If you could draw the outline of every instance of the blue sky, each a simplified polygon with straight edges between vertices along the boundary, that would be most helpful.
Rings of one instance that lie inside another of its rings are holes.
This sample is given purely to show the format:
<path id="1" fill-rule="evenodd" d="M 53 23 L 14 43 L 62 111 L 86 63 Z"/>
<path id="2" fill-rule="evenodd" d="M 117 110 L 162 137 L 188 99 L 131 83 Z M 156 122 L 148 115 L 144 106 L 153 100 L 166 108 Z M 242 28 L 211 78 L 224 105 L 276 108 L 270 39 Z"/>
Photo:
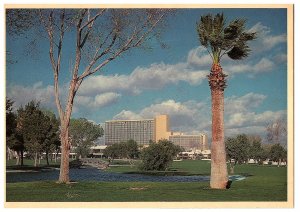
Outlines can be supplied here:
<path id="1" fill-rule="evenodd" d="M 200 46 L 195 26 L 200 16 L 209 13 L 223 12 L 229 21 L 235 18 L 242 17 L 247 19 L 247 29 L 258 32 L 259 38 L 249 44 L 253 51 L 247 59 L 240 61 L 233 61 L 225 57 L 221 62 L 222 67 L 228 75 L 228 86 L 225 92 L 225 136 L 231 136 L 240 133 L 265 135 L 265 126 L 272 121 L 286 117 L 287 103 L 287 68 L 286 9 L 187 9 L 179 11 L 170 21 L 168 26 L 161 39 L 170 47 L 162 50 L 157 43 L 152 43 L 153 50 L 134 50 L 127 55 L 112 62 L 101 71 L 85 80 L 76 97 L 73 113 L 73 117 L 84 117 L 99 123 L 113 119 L 124 119 L 151 118 L 157 114 L 169 114 L 172 130 L 179 131 L 192 134 L 202 132 L 210 134 L 210 91 L 206 77 L 211 65 L 211 60 L 208 56 L 206 50 Z M 25 56 L 26 39 L 12 39 L 7 35 L 7 50 L 13 52 L 13 58 L 19 62 L 7 66 L 7 96 L 15 101 L 17 107 L 24 104 L 33 99 L 40 100 L 43 107 L 48 108 L 56 112 L 56 108 L 53 99 L 53 77 L 48 55 L 48 43 L 43 41 L 38 44 L 37 55 Z M 65 51 L 64 67 L 65 71 L 60 82 L 65 92 L 69 76 L 69 51 Z M 68 49 L 72 49 L 72 39 L 67 37 Z M 28 51 L 35 51 L 32 47 Z"/>

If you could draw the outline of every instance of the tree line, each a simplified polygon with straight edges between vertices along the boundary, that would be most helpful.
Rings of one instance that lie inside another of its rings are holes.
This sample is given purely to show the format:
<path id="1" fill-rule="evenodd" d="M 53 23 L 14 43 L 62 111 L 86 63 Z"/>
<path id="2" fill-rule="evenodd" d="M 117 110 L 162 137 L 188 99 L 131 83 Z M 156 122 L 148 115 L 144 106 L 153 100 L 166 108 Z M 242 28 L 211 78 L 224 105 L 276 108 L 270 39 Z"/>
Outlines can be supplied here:
<path id="1" fill-rule="evenodd" d="M 234 166 L 237 164 L 248 163 L 249 159 L 253 159 L 256 163 L 261 164 L 267 159 L 278 163 L 279 166 L 282 161 L 287 161 L 287 151 L 280 143 L 270 144 L 263 144 L 261 137 L 257 136 L 248 136 L 244 134 L 239 134 L 238 136 L 232 137 L 227 138 L 225 143 L 227 159 L 230 163 L 230 172 L 233 173 L 234 171 Z"/>
<path id="2" fill-rule="evenodd" d="M 141 164 L 137 167 L 141 170 L 146 171 L 158 170 L 156 171 L 163 171 L 167 169 L 171 164 L 174 157 L 180 152 L 184 150 L 177 145 L 175 145 L 170 141 L 165 139 L 158 142 L 150 142 L 149 146 L 145 148 L 139 148 L 139 147 L 136 141 L 132 140 L 127 141 L 113 144 L 107 147 L 104 151 L 104 155 L 112 161 L 117 158 L 127 159 L 132 166 L 133 164 L 133 159 L 141 159 Z"/>
<path id="3" fill-rule="evenodd" d="M 24 164 L 23 158 L 25 151 L 27 157 L 34 159 L 34 166 L 37 166 L 40 158 L 44 155 L 48 166 L 49 164 L 49 156 L 51 153 L 55 153 L 55 161 L 57 156 L 61 151 L 61 141 L 59 137 L 60 129 L 59 121 L 54 113 L 48 110 L 41 109 L 39 102 L 31 101 L 24 106 L 20 106 L 16 111 L 13 107 L 14 102 L 10 99 L 6 99 L 6 143 L 8 148 L 17 153 L 17 160 L 16 164 L 23 166 Z M 84 157 L 89 153 L 90 147 L 97 138 L 103 135 L 103 131 L 102 127 L 83 118 L 71 119 L 70 126 L 70 136 L 71 144 L 70 148 L 73 148 L 78 157 Z M 13 156 L 8 153 L 8 160 Z"/>

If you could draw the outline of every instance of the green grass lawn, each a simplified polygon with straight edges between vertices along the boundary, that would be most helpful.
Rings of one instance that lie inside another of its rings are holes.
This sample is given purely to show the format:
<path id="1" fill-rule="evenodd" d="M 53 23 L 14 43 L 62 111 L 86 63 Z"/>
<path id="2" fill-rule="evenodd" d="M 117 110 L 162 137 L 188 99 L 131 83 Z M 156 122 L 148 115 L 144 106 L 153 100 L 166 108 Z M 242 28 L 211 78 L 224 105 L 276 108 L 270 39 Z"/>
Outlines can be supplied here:
<path id="1" fill-rule="evenodd" d="M 209 189 L 209 182 L 179 182 L 181 183 L 151 182 L 79 182 L 66 185 L 57 183 L 53 181 L 32 182 L 20 183 L 6 183 L 6 202 L 46 202 L 50 201 L 65 202 L 87 202 L 91 201 L 95 202 L 99 202 L 103 201 L 108 202 L 155 201 L 245 201 L 287 201 L 287 167 L 263 166 L 242 164 L 235 167 L 235 173 L 248 176 L 245 180 L 233 182 L 230 189 L 226 190 L 215 190 Z M 189 173 L 190 174 L 208 175 L 210 172 L 210 165 L 208 161 L 181 161 L 179 162 L 174 162 L 170 170 Z M 137 172 L 136 167 L 112 167 L 107 171 L 126 172 Z"/>

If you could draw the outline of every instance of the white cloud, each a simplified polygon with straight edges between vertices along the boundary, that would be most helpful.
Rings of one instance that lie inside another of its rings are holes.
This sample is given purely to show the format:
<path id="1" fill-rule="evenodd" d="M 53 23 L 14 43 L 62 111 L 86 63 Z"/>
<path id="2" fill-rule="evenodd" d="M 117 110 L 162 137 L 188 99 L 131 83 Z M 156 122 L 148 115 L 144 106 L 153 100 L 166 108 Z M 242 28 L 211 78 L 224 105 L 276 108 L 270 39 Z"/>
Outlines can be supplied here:
<path id="1" fill-rule="evenodd" d="M 201 119 L 201 115 L 201 111 L 206 108 L 204 103 L 198 103 L 194 101 L 188 101 L 183 103 L 175 101 L 171 99 L 170 100 L 166 100 L 156 104 L 153 104 L 145 108 L 138 112 L 128 111 L 122 111 L 112 119 L 132 119 L 149 118 L 153 118 L 158 115 L 163 114 L 168 114 L 170 118 L 170 122 L 171 130 L 175 131 L 192 132 L 198 131 L 198 133 L 205 128 L 204 125 L 207 125 L 207 121 L 204 121 L 204 118 Z M 202 121 L 202 130 L 198 124 L 200 119 Z"/>
<path id="2" fill-rule="evenodd" d="M 287 61 L 287 55 L 285 54 L 278 54 L 276 55 L 271 59 L 274 60 L 276 64 L 279 64 Z"/>
<path id="3" fill-rule="evenodd" d="M 250 109 L 258 107 L 266 98 L 266 96 L 261 94 L 253 93 L 252 92 L 240 97 L 234 96 L 229 97 L 225 98 L 225 114 L 228 115 L 236 113 L 248 111 Z"/>
<path id="4" fill-rule="evenodd" d="M 254 52 L 261 52 L 270 50 L 277 45 L 281 43 L 285 43 L 287 41 L 287 37 L 286 34 L 274 35 L 271 34 L 271 30 L 269 27 L 265 26 L 260 22 L 256 23 L 250 30 L 249 28 L 249 32 L 256 32 L 258 33 L 256 41 L 251 43 L 251 48 L 253 51 Z"/>
<path id="5" fill-rule="evenodd" d="M 180 63 L 172 65 L 161 63 L 159 64 L 152 64 L 148 67 L 138 67 L 129 75 L 122 75 L 106 76 L 100 75 L 96 76 L 92 76 L 86 79 L 79 90 L 79 95 L 94 95 L 99 93 L 108 92 L 125 93 L 133 95 L 140 94 L 144 90 L 154 90 L 161 89 L 166 86 L 170 84 L 175 84 L 181 81 L 189 83 L 191 85 L 196 85 L 201 84 L 202 80 L 206 78 L 207 72 L 203 71 L 189 69 L 186 64 Z"/>
<path id="6" fill-rule="evenodd" d="M 24 106 L 29 102 L 33 100 L 35 101 L 39 101 L 42 107 L 44 107 L 57 110 L 56 109 L 54 98 L 54 91 L 53 86 L 49 85 L 45 87 L 43 87 L 43 83 L 39 81 L 31 86 L 13 85 L 8 85 L 7 88 L 7 97 L 12 99 L 15 103 L 14 102 L 14 107 L 17 108 L 21 106 L 21 105 Z"/>
<path id="7" fill-rule="evenodd" d="M 123 110 L 112 118 L 115 120 L 129 120 L 142 119 L 146 117 L 142 117 L 142 116 L 131 111 Z"/>
<path id="8" fill-rule="evenodd" d="M 273 70 L 276 67 L 274 62 L 266 58 L 261 58 L 257 63 L 250 61 L 249 61 L 246 63 L 242 61 L 240 62 L 236 62 L 231 64 L 227 64 L 223 66 L 223 69 L 225 73 L 232 75 L 240 73 L 245 73 L 249 74 L 247 75 L 252 77 L 254 75 L 264 72 L 269 72 Z"/>
<path id="9" fill-rule="evenodd" d="M 210 66 L 212 63 L 212 59 L 210 55 L 209 55 L 207 51 L 203 46 L 199 46 L 189 51 L 187 59 L 187 63 L 190 65 L 203 66 Z"/>
<path id="10" fill-rule="evenodd" d="M 205 101 L 201 102 L 192 101 L 182 102 L 177 102 L 171 99 L 147 106 L 139 111 L 132 111 L 124 110 L 114 116 L 114 119 L 131 119 L 152 118 L 160 114 L 168 114 L 170 118 L 170 127 L 172 131 L 179 131 L 192 134 L 203 132 L 210 135 L 211 131 L 211 111 L 210 102 Z M 249 93 L 239 97 L 235 96 L 225 98 L 225 136 L 232 136 L 240 133 L 265 135 L 265 128 L 267 124 L 277 119 L 286 117 L 286 110 L 274 111 L 253 112 L 266 99 L 265 95 L 254 93 Z"/>
<path id="11" fill-rule="evenodd" d="M 25 106 L 29 102 L 33 100 L 39 102 L 40 102 L 41 106 L 52 110 L 57 112 L 54 95 L 54 87 L 51 85 L 43 86 L 43 83 L 39 81 L 31 86 L 13 85 L 7 85 L 7 97 L 12 99 L 15 103 L 13 104 L 15 109 L 19 108 L 21 105 Z M 118 101 L 121 96 L 121 94 L 110 92 L 106 92 L 108 93 L 99 94 L 93 97 L 89 96 L 77 95 L 75 98 L 73 110 L 75 113 L 79 111 L 79 107 L 83 107 L 85 109 L 95 109 L 104 107 L 113 104 Z M 60 88 L 62 105 L 64 105 L 66 99 L 67 93 L 67 89 Z"/>
<path id="12" fill-rule="evenodd" d="M 75 106 L 78 107 L 80 106 L 83 107 L 90 109 L 97 109 L 102 108 L 108 106 L 117 102 L 121 96 L 121 94 L 110 92 L 106 93 L 105 93 L 94 96 L 96 97 L 87 96 L 83 96 L 79 95 L 75 97 Z"/>
<path id="13" fill-rule="evenodd" d="M 250 124 L 254 126 L 261 126 L 266 127 L 269 122 L 270 124 L 271 120 L 274 120 L 281 119 L 286 117 L 286 111 L 282 110 L 278 111 L 266 111 L 261 113 L 257 113 L 248 111 L 243 113 L 235 113 L 229 116 L 227 124 L 228 129 L 233 128 L 250 127 Z"/>
<path id="14" fill-rule="evenodd" d="M 258 63 L 254 65 L 253 70 L 255 72 L 264 72 L 271 71 L 273 69 L 274 65 L 274 63 L 268 59 L 266 58 L 262 58 Z"/>

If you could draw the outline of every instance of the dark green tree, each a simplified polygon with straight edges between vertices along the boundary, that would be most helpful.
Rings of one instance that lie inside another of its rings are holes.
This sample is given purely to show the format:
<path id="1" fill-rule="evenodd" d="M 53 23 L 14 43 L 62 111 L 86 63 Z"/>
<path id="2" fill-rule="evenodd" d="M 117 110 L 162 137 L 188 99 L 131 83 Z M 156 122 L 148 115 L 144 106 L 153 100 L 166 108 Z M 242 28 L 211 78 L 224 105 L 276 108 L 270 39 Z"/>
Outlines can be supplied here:
<path id="1" fill-rule="evenodd" d="M 133 165 L 133 159 L 138 157 L 140 152 L 139 151 L 137 142 L 136 142 L 132 139 L 125 142 L 116 143 L 112 145 L 107 147 L 104 151 L 104 155 L 112 160 L 114 160 L 114 158 L 121 158 L 128 159 L 130 164 Z"/>
<path id="2" fill-rule="evenodd" d="M 43 153 L 45 145 L 45 140 L 46 140 L 49 128 L 49 119 L 41 110 L 38 103 L 31 101 L 26 105 L 24 109 L 21 107 L 18 111 L 19 116 L 18 119 L 18 129 L 19 133 L 23 136 L 24 141 L 24 145 L 26 149 L 26 151 L 34 157 L 34 166 L 37 166 L 37 161 L 39 156 Z"/>
<path id="3" fill-rule="evenodd" d="M 161 140 L 156 143 L 154 143 L 150 144 L 147 148 L 143 149 L 141 153 L 141 158 L 142 162 L 140 168 L 142 170 L 150 171 L 151 170 L 158 170 L 160 171 L 165 170 L 170 166 L 172 162 L 174 157 L 181 151 L 180 147 L 167 140 Z"/>
<path id="4" fill-rule="evenodd" d="M 240 134 L 242 135 L 237 135 L 236 137 L 227 139 L 225 145 L 226 145 L 226 149 L 227 157 L 230 161 L 230 171 L 232 175 L 234 172 L 234 166 L 239 163 L 240 164 L 248 161 L 249 158 L 250 144 L 246 135 L 244 134 Z"/>
<path id="5" fill-rule="evenodd" d="M 262 163 L 265 158 L 264 154 L 264 150 L 261 143 L 261 137 L 257 136 L 249 136 L 248 139 L 251 144 L 249 152 L 249 158 L 253 159 L 260 164 L 262 164 Z"/>
<path id="6" fill-rule="evenodd" d="M 116 143 L 112 144 L 113 145 L 107 147 L 104 151 L 104 155 L 110 159 L 112 163 L 114 159 L 118 157 L 119 157 L 120 153 L 120 147 L 119 143 Z"/>
<path id="7" fill-rule="evenodd" d="M 287 151 L 283 148 L 285 147 L 281 146 L 278 142 L 277 144 L 272 145 L 269 153 L 269 159 L 273 161 L 278 163 L 278 167 L 279 167 L 281 162 L 287 159 Z"/>
<path id="8" fill-rule="evenodd" d="M 48 120 L 46 124 L 47 124 L 48 130 L 44 140 L 43 145 L 44 146 L 43 150 L 45 153 L 47 165 L 49 165 L 49 153 L 56 153 L 55 158 L 57 158 L 57 154 L 60 148 L 60 144 L 59 133 L 59 122 L 53 112 L 47 110 L 43 110 L 44 115 L 45 115 Z"/>
<path id="9" fill-rule="evenodd" d="M 7 98 L 6 101 L 6 143 L 8 151 L 7 155 L 9 160 L 12 156 L 12 152 L 10 151 L 16 151 L 18 155 L 16 164 L 19 165 L 20 162 L 22 166 L 23 165 L 23 161 L 24 143 L 22 138 L 23 137 L 18 134 L 17 129 L 17 116 L 18 115 L 13 112 L 13 106 L 14 102 L 10 99 Z"/>
<path id="10" fill-rule="evenodd" d="M 95 140 L 103 135 L 103 128 L 99 125 L 91 122 L 84 118 L 80 118 L 78 119 L 71 119 L 70 130 L 70 134 L 72 147 L 73 147 L 77 148 L 75 150 L 79 158 L 84 157 L 85 157 L 89 154 L 90 148 L 94 143 Z"/>
<path id="11" fill-rule="evenodd" d="M 17 124 L 16 119 L 16 115 L 13 111 L 13 106 L 14 102 L 10 99 L 6 98 L 6 138 L 7 138 L 14 134 L 16 129 Z"/>
<path id="12" fill-rule="evenodd" d="M 129 159 L 133 159 L 138 157 L 139 155 L 139 151 L 137 142 L 131 139 L 132 140 L 127 140 L 129 141 L 125 142 L 126 146 L 126 157 Z"/>
<path id="13" fill-rule="evenodd" d="M 225 189 L 228 182 L 228 177 L 226 161 L 226 155 L 224 137 L 224 91 L 226 87 L 226 77 L 220 64 L 221 58 L 225 55 L 234 60 L 241 60 L 249 55 L 250 49 L 247 42 L 255 39 L 256 33 L 246 31 L 245 27 L 246 19 L 236 19 L 226 24 L 223 14 L 218 14 L 214 16 L 210 14 L 202 15 L 197 25 L 197 30 L 200 42 L 207 50 L 212 59 L 212 65 L 210 73 L 208 76 L 209 84 L 211 90 L 212 108 L 212 131 L 211 154 L 211 169 L 210 188 Z"/>

